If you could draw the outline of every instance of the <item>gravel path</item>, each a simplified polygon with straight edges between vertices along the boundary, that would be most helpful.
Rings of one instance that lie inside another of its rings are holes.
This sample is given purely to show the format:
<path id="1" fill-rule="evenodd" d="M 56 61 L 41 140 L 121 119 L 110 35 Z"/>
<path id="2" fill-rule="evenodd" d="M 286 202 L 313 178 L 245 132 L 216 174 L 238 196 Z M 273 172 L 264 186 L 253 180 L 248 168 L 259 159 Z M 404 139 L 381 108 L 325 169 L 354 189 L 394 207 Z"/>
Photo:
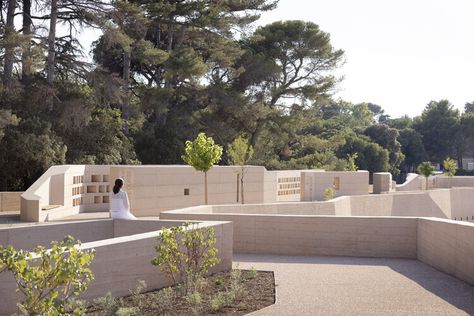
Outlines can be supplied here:
<path id="1" fill-rule="evenodd" d="M 295 257 L 252 255 L 234 255 L 234 265 L 244 269 L 254 267 L 258 270 L 275 271 L 276 293 L 276 304 L 256 312 L 250 315 L 418 315 L 474 315 L 474 287 L 416 260 L 396 259 L 381 259 L 334 257 Z"/>

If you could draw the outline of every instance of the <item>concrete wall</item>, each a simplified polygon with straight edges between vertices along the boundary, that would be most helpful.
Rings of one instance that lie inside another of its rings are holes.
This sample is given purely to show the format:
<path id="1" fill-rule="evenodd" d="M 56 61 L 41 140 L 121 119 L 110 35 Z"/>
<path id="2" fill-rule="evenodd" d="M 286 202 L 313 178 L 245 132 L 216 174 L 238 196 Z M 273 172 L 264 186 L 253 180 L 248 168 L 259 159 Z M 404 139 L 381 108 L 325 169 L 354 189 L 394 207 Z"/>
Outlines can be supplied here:
<path id="1" fill-rule="evenodd" d="M 474 284 L 474 223 L 456 222 L 445 220 L 430 218 L 432 219 L 419 219 L 418 223 L 417 242 L 418 253 L 417 258 L 421 261 L 434 267 L 439 270 L 452 275 L 471 284 Z"/>
<path id="2" fill-rule="evenodd" d="M 51 167 L 31 186 L 21 195 L 21 219 L 24 221 L 39 222 L 61 218 L 67 216 L 89 211 L 104 211 L 108 210 L 108 191 L 110 190 L 109 175 L 109 166 L 81 165 L 63 165 Z"/>
<path id="3" fill-rule="evenodd" d="M 21 195 L 24 192 L 0 192 L 0 212 L 5 212 L 20 211 L 20 207 Z"/>
<path id="4" fill-rule="evenodd" d="M 373 192 L 374 194 L 387 193 L 391 191 L 392 181 L 392 176 L 391 174 L 387 172 L 382 172 L 384 173 L 374 173 L 373 176 Z"/>
<path id="5" fill-rule="evenodd" d="M 95 276 L 83 298 L 89 300 L 104 295 L 110 290 L 114 296 L 129 295 L 129 289 L 133 289 L 139 280 L 145 280 L 150 290 L 170 285 L 171 281 L 160 272 L 158 267 L 151 265 L 150 261 L 156 254 L 154 247 L 158 244 L 159 231 L 153 231 L 133 235 L 89 242 L 83 244 L 82 249 L 95 249 L 96 255 L 91 268 Z M 221 260 L 220 264 L 212 269 L 211 273 L 230 269 L 232 265 L 232 223 L 201 223 L 199 227 L 212 226 L 215 230 L 217 240 L 216 247 L 218 251 L 218 255 Z M 0 315 L 7 315 L 15 311 L 15 306 L 20 294 L 15 292 L 16 284 L 9 273 L 1 273 L 0 278 Z M 119 231 L 135 232 L 137 222 L 146 223 L 141 221 L 117 221 Z M 108 220 L 104 221 L 97 221 L 97 225 L 104 225 L 109 227 L 108 233 L 104 233 L 104 235 L 110 234 L 113 221 Z M 149 228 L 156 228 L 160 226 L 159 222 L 152 223 L 148 222 Z M 28 228 L 33 232 L 38 228 L 42 226 Z M 62 231 L 66 226 L 56 228 Z M 82 229 L 86 232 L 90 232 L 91 230 Z M 56 224 L 61 226 L 66 224 Z M 48 225 L 50 229 L 54 227 Z"/>
<path id="6" fill-rule="evenodd" d="M 129 195 L 132 211 L 135 215 L 142 216 L 158 215 L 161 211 L 204 204 L 204 173 L 195 171 L 192 167 L 176 165 L 171 166 L 112 166 L 110 172 L 111 180 L 120 177 L 125 179 L 125 189 Z M 236 167 L 215 166 L 208 173 L 208 204 L 226 204 L 237 203 L 237 178 Z M 246 203 L 276 202 L 276 191 L 270 192 L 273 188 L 265 189 L 265 167 L 247 166 L 244 178 L 244 194 Z M 189 195 L 184 194 L 185 189 L 189 189 Z M 267 189 L 269 194 L 264 193 Z"/>
<path id="7" fill-rule="evenodd" d="M 474 176 L 455 176 L 451 177 L 440 175 L 442 176 L 436 176 L 435 179 L 435 186 L 438 188 L 443 188 L 464 187 L 474 187 Z"/>
<path id="8" fill-rule="evenodd" d="M 335 192 L 335 197 L 343 196 L 347 196 L 368 194 L 369 190 L 369 171 L 346 172 L 342 171 L 338 172 L 305 171 L 301 171 L 301 201 L 324 201 L 324 191 L 328 188 L 333 188 Z"/>
<path id="9" fill-rule="evenodd" d="M 234 226 L 234 253 L 243 253 L 287 255 L 313 255 L 377 257 L 416 258 L 416 218 L 376 217 L 337 217 L 286 215 L 225 214 L 183 213 L 171 211 L 161 213 L 164 219 L 232 221 Z"/>

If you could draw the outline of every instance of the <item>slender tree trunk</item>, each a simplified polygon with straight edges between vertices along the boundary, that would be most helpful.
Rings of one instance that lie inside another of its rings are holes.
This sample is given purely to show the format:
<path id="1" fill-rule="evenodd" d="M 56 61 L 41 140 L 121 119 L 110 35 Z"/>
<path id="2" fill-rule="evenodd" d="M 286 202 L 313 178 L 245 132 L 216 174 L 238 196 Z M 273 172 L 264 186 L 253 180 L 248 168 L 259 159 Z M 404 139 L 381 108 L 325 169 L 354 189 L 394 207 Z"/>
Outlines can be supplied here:
<path id="1" fill-rule="evenodd" d="M 47 82 L 52 86 L 54 82 L 55 78 L 55 46 L 56 28 L 58 8 L 58 0 L 51 0 L 50 24 L 48 39 L 48 52 L 46 69 L 47 75 Z"/>
<path id="2" fill-rule="evenodd" d="M 207 178 L 207 172 L 204 172 L 205 186 L 205 205 L 208 205 L 208 193 Z"/>
<path id="3" fill-rule="evenodd" d="M 244 204 L 244 168 L 242 168 L 241 177 L 240 179 L 241 183 L 241 204 Z"/>
<path id="4" fill-rule="evenodd" d="M 30 37 L 32 33 L 31 5 L 31 0 L 23 0 L 23 10 L 22 14 L 23 22 L 23 34 L 27 37 L 29 42 L 23 50 L 22 55 L 22 80 L 24 83 L 28 83 L 32 73 L 31 62 L 31 44 Z"/>
<path id="5" fill-rule="evenodd" d="M 16 6 L 16 0 L 9 0 L 7 8 L 7 19 L 5 31 L 5 40 L 6 42 L 4 60 L 4 72 L 3 83 L 7 86 L 11 83 L 11 79 L 13 70 L 14 58 L 14 48 L 13 37 L 15 32 L 14 21 L 14 17 Z"/>
<path id="6" fill-rule="evenodd" d="M 131 56 L 131 48 L 129 49 L 124 51 L 123 58 L 123 70 L 124 90 L 125 96 L 122 105 L 122 118 L 124 119 L 125 123 L 124 127 L 125 133 L 127 136 L 129 131 L 128 129 L 129 111 L 130 88 L 130 78 Z"/>

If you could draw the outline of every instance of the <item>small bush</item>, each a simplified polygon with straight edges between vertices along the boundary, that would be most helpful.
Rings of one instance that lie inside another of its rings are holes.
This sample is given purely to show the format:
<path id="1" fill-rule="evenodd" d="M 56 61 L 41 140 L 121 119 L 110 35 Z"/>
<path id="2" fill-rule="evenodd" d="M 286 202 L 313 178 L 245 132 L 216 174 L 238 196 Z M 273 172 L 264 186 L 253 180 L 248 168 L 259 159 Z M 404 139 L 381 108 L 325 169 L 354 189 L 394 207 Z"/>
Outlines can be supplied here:
<path id="1" fill-rule="evenodd" d="M 161 290 L 155 294 L 155 301 L 156 305 L 160 307 L 161 309 L 166 311 L 172 309 L 174 305 L 176 298 L 176 294 L 173 288 L 169 287 Z"/>
<path id="2" fill-rule="evenodd" d="M 202 299 L 200 293 L 196 291 L 189 293 L 186 296 L 186 302 L 190 305 L 194 315 L 198 315 L 201 308 Z"/>
<path id="3" fill-rule="evenodd" d="M 258 273 L 256 269 L 254 268 L 256 267 L 252 267 L 248 273 L 248 279 L 254 279 L 256 278 Z"/>
<path id="4" fill-rule="evenodd" d="M 139 309 L 136 307 L 121 307 L 116 311 L 115 316 L 138 316 L 139 314 Z"/>
<path id="5" fill-rule="evenodd" d="M 218 292 L 210 301 L 210 310 L 212 313 L 216 313 L 221 311 L 222 309 L 228 305 L 228 297 L 227 293 L 223 292 Z"/>
<path id="6" fill-rule="evenodd" d="M 116 298 L 112 296 L 111 292 L 108 292 L 105 296 L 94 299 L 93 301 L 96 306 L 105 311 L 108 316 L 113 316 L 117 315 L 117 312 L 122 308 L 123 304 L 123 299 L 121 298 Z"/>
<path id="7" fill-rule="evenodd" d="M 222 278 L 217 277 L 213 279 L 213 281 L 214 285 L 219 286 L 223 284 L 223 282 Z"/>
<path id="8" fill-rule="evenodd" d="M 334 196 L 335 192 L 333 188 L 326 188 L 324 191 L 324 200 L 327 201 L 328 201 L 334 198 Z"/>
<path id="9" fill-rule="evenodd" d="M 182 226 L 166 229 L 162 229 L 160 237 L 160 245 L 155 247 L 157 255 L 152 261 L 153 265 L 159 266 L 160 270 L 173 280 L 174 284 L 180 281 L 184 282 L 184 290 L 185 294 L 194 293 L 199 286 L 203 276 L 209 271 L 209 269 L 219 263 L 219 259 L 217 256 L 217 249 L 213 246 L 216 242 L 215 233 L 213 227 L 208 227 L 198 228 L 198 224 L 191 224 L 187 223 Z"/>
<path id="10" fill-rule="evenodd" d="M 18 304 L 19 310 L 31 315 L 45 315 L 82 314 L 83 306 L 73 299 L 87 290 L 88 283 L 95 277 L 89 267 L 94 257 L 94 250 L 85 251 L 80 248 L 81 242 L 68 235 L 60 243 L 53 241 L 50 249 L 40 246 L 35 247 L 32 252 L 16 249 L 11 246 L 0 245 L 0 272 L 7 271 L 12 274 L 17 284 L 17 290 L 22 293 L 23 297 Z"/>

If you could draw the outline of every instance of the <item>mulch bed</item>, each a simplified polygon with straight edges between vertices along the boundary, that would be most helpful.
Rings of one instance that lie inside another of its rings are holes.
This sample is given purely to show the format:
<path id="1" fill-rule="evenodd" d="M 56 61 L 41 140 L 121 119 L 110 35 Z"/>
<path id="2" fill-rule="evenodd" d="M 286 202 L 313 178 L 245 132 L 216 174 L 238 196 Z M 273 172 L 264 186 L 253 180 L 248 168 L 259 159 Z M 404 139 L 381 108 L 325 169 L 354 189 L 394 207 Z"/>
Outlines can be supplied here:
<path id="1" fill-rule="evenodd" d="M 201 302 L 197 307 L 190 304 L 184 296 L 179 296 L 174 299 L 171 307 L 166 308 L 159 302 L 163 289 L 148 292 L 133 296 L 123 297 L 123 307 L 133 307 L 138 308 L 136 315 L 211 315 L 244 315 L 258 310 L 275 303 L 275 285 L 273 272 L 261 271 L 240 270 L 241 274 L 239 285 L 242 285 L 245 295 L 237 299 L 229 306 L 224 307 L 217 312 L 211 311 L 211 299 L 219 293 L 223 293 L 230 288 L 231 280 L 231 271 L 221 272 L 207 277 L 205 282 L 200 292 L 201 298 Z M 100 310 L 96 305 L 89 309 L 88 315 L 99 316 L 107 315 L 105 311 Z"/>

